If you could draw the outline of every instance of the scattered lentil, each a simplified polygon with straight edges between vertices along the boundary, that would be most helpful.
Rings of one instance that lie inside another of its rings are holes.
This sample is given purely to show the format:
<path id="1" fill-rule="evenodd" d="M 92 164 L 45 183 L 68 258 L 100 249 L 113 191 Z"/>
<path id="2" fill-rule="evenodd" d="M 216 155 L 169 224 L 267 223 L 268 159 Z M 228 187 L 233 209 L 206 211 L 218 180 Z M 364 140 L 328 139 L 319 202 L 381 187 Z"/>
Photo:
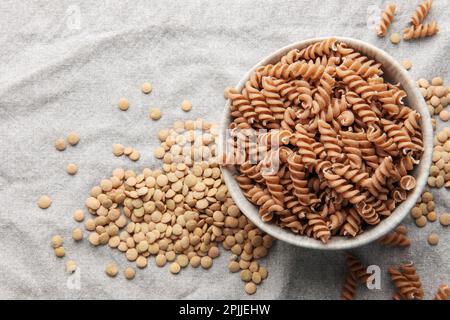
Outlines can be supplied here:
<path id="1" fill-rule="evenodd" d="M 406 60 L 402 60 L 402 64 L 405 69 L 408 70 L 412 67 L 412 64 L 410 60 L 404 59 Z"/>
<path id="2" fill-rule="evenodd" d="M 450 117 L 450 112 L 449 112 L 446 110 L 442 110 L 439 114 L 439 116 L 441 120 L 446 122 L 449 121 Z"/>
<path id="3" fill-rule="evenodd" d="M 145 268 L 146 267 L 148 262 L 147 260 L 148 259 L 143 256 L 139 256 L 136 260 L 136 263 L 137 267 L 141 268 Z"/>
<path id="4" fill-rule="evenodd" d="M 125 98 L 120 98 L 118 102 L 118 106 L 120 110 L 124 111 L 128 110 L 129 107 L 129 103 L 127 99 Z"/>
<path id="5" fill-rule="evenodd" d="M 52 202 L 52 201 L 49 196 L 44 195 L 39 198 L 37 202 L 38 207 L 42 209 L 46 209 L 50 207 Z"/>
<path id="6" fill-rule="evenodd" d="M 251 281 L 252 276 L 252 272 L 250 270 L 246 269 L 242 270 L 240 274 L 241 280 L 246 282 Z"/>
<path id="7" fill-rule="evenodd" d="M 440 221 L 441 225 L 445 226 L 449 226 L 450 224 L 450 214 L 448 213 L 444 213 L 442 214 L 441 214 L 439 218 L 439 223 Z"/>
<path id="8" fill-rule="evenodd" d="M 252 294 L 256 293 L 257 288 L 256 287 L 255 283 L 251 282 L 250 282 L 245 285 L 245 292 L 250 295 L 254 295 Z"/>
<path id="9" fill-rule="evenodd" d="M 201 261 L 200 263 L 202 267 L 202 268 L 207 269 L 209 269 L 212 265 L 213 262 L 211 258 L 212 257 L 206 256 L 202 257 L 201 256 Z"/>
<path id="10" fill-rule="evenodd" d="M 158 108 L 151 108 L 150 111 L 149 115 L 152 120 L 158 120 L 160 119 L 162 114 L 161 115 L 161 110 Z"/>
<path id="11" fill-rule="evenodd" d="M 439 242 L 439 235 L 435 233 L 431 233 L 428 237 L 428 239 L 427 240 L 430 245 L 434 246 L 438 244 Z"/>
<path id="12" fill-rule="evenodd" d="M 425 226 L 427 224 L 427 220 L 425 216 L 422 216 L 418 218 L 415 221 L 416 225 L 421 228 Z"/>
<path id="13" fill-rule="evenodd" d="M 420 218 L 422 216 L 422 212 L 421 208 L 420 208 L 416 206 L 417 207 L 414 207 L 411 211 L 411 216 L 416 219 Z"/>
<path id="14" fill-rule="evenodd" d="M 63 244 L 63 240 L 61 236 L 59 235 L 54 235 L 51 240 L 51 244 L 53 248 L 57 248 L 62 246 Z"/>
<path id="15" fill-rule="evenodd" d="M 116 276 L 118 272 L 118 268 L 116 264 L 114 263 L 110 263 L 106 266 L 105 271 L 105 273 L 110 277 L 114 277 Z"/>
<path id="16" fill-rule="evenodd" d="M 62 151 L 66 149 L 66 144 L 64 139 L 62 138 L 57 138 L 59 139 L 55 140 L 54 144 L 55 148 L 59 151 Z"/>
<path id="17" fill-rule="evenodd" d="M 66 267 L 65 265 L 66 272 L 71 273 L 72 273 L 77 269 L 77 265 L 75 261 L 74 260 L 70 260 L 66 262 Z"/>
<path id="18" fill-rule="evenodd" d="M 54 249 L 55 256 L 59 258 L 61 258 L 65 256 L 65 251 L 63 247 L 61 246 L 62 247 L 58 247 Z"/>
<path id="19" fill-rule="evenodd" d="M 175 262 L 171 264 L 169 269 L 172 274 L 178 274 L 180 272 L 181 268 L 179 264 Z"/>
<path id="20" fill-rule="evenodd" d="M 113 144 L 113 146 L 112 151 L 114 155 L 118 157 L 118 156 L 122 156 L 124 153 L 124 151 L 125 147 L 121 144 Z"/>
<path id="21" fill-rule="evenodd" d="M 69 163 L 66 168 L 67 173 L 70 175 L 74 175 L 76 174 L 78 169 L 76 165 L 72 163 Z"/>
<path id="22" fill-rule="evenodd" d="M 138 151 L 135 149 L 134 148 L 132 152 L 129 156 L 129 159 L 133 161 L 136 161 L 140 159 L 140 155 L 139 151 Z"/>
<path id="23" fill-rule="evenodd" d="M 136 274 L 135 269 L 134 269 L 131 267 L 127 267 L 124 271 L 124 275 L 127 280 L 131 280 L 134 279 L 135 275 Z"/>
<path id="24" fill-rule="evenodd" d="M 141 89 L 144 94 L 149 94 L 152 90 L 152 85 L 150 83 L 146 82 L 142 84 Z"/>
<path id="25" fill-rule="evenodd" d="M 77 241 L 81 241 L 83 238 L 83 233 L 81 229 L 77 228 L 74 228 L 72 232 L 72 236 L 73 240 Z"/>
<path id="26" fill-rule="evenodd" d="M 433 222 L 437 220 L 437 215 L 435 211 L 432 211 L 428 213 L 427 216 L 428 221 Z"/>
<path id="27" fill-rule="evenodd" d="M 84 220 L 84 212 L 80 209 L 76 210 L 73 214 L 73 217 L 75 221 L 80 222 Z"/>
<path id="28" fill-rule="evenodd" d="M 162 267 L 166 264 L 167 260 L 166 256 L 163 254 L 158 254 L 155 259 L 156 264 L 158 267 Z"/>
<path id="29" fill-rule="evenodd" d="M 192 104 L 188 100 L 184 100 L 181 104 L 181 109 L 186 112 L 190 111 L 192 108 Z"/>
<path id="30" fill-rule="evenodd" d="M 67 141 L 70 145 L 74 146 L 77 145 L 80 139 L 79 135 L 78 134 L 74 132 L 70 132 L 67 136 Z"/>
<path id="31" fill-rule="evenodd" d="M 397 44 L 401 41 L 401 37 L 400 34 L 396 33 L 392 33 L 394 34 L 391 34 L 390 39 L 391 43 L 396 44 Z"/>
<path id="32" fill-rule="evenodd" d="M 431 82 L 432 85 L 435 86 L 439 86 L 443 85 L 443 79 L 440 77 L 434 77 Z"/>

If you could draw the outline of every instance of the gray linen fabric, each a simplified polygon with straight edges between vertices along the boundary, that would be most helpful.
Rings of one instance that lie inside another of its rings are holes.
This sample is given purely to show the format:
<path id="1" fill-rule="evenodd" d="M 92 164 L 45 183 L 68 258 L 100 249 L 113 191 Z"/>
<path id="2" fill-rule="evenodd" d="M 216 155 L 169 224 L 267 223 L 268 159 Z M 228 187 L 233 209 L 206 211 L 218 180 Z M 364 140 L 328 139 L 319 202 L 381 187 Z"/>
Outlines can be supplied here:
<path id="1" fill-rule="evenodd" d="M 71 217 L 74 210 L 81 207 L 91 187 L 117 167 L 140 169 L 160 165 L 150 151 L 158 144 L 156 132 L 178 120 L 204 118 L 218 121 L 223 107 L 223 87 L 235 84 L 248 69 L 269 53 L 292 42 L 312 37 L 335 35 L 354 37 L 377 45 L 399 60 L 408 58 L 414 63 L 410 75 L 415 78 L 439 75 L 450 80 L 448 65 L 450 38 L 449 1 L 435 0 L 428 20 L 437 20 L 442 31 L 435 37 L 392 45 L 387 38 L 379 39 L 370 28 L 371 21 L 379 19 L 376 9 L 386 5 L 381 1 L 304 1 L 258 1 L 252 0 L 226 1 L 26 1 L 2 0 L 0 4 L 0 191 L 2 202 L 0 209 L 0 298 L 137 299 L 234 299 L 247 298 L 238 275 L 227 273 L 228 253 L 223 253 L 209 272 L 188 268 L 176 276 L 170 275 L 167 268 L 157 268 L 151 260 L 148 268 L 138 271 L 135 281 L 126 281 L 122 275 L 113 280 L 104 275 L 104 266 L 114 260 L 122 268 L 129 265 L 123 255 L 106 247 L 92 249 L 86 241 L 74 244 L 69 237 L 76 224 Z M 264 262 L 271 274 L 251 299 L 333 299 L 339 297 L 344 275 L 344 252 L 322 252 L 305 250 L 277 242 Z M 381 290 L 359 290 L 358 297 L 362 299 L 389 299 L 394 291 L 385 272 L 388 266 L 411 260 L 415 262 L 429 297 L 441 282 L 449 283 L 450 233 L 436 222 L 419 230 L 406 218 L 413 244 L 408 249 L 391 249 L 372 244 L 355 251 L 365 263 L 380 265 L 383 277 Z M 402 32 L 418 1 L 397 1 L 398 11 L 390 31 Z M 142 152 L 141 161 L 133 163 L 124 157 L 116 158 L 110 153 L 113 142 L 133 146 Z M 54 140 L 73 130 L 81 135 L 80 144 L 58 153 L 53 146 Z M 64 261 L 75 259 L 80 267 L 80 290 L 67 285 L 68 276 L 64 271 Z M 64 237 L 67 257 L 63 260 L 55 258 L 49 244 L 50 237 L 58 232 Z M 433 191 L 439 213 L 449 209 L 448 190 Z M 36 200 L 43 193 L 51 196 L 54 204 L 47 210 L 37 209 Z M 159 122 L 150 121 L 147 116 L 149 106 L 159 106 L 164 113 Z M 115 105 L 120 96 L 128 97 L 132 105 L 127 112 L 119 112 Z M 441 235 L 441 243 L 435 247 L 428 246 L 426 238 L 434 230 Z M 138 86 L 147 79 L 154 85 L 154 91 L 148 96 L 142 94 Z M 190 113 L 183 113 L 178 106 L 183 99 L 189 99 L 195 105 Z M 67 175 L 64 168 L 71 161 L 80 167 L 76 176 Z"/>

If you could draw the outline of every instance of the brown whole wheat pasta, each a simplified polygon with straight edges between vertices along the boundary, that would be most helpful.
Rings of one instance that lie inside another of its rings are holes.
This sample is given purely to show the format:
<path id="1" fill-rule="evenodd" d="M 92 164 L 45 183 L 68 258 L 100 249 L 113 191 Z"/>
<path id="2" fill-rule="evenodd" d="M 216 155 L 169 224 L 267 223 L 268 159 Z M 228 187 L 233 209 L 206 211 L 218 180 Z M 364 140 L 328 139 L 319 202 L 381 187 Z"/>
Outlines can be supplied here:
<path id="1" fill-rule="evenodd" d="M 227 89 L 232 119 L 228 141 L 233 150 L 222 157 L 236 166 L 239 172 L 237 180 L 247 199 L 258 207 L 261 219 L 266 222 L 272 222 L 297 234 L 309 236 L 325 243 L 334 236 L 354 237 L 363 232 L 367 227 L 376 225 L 384 218 L 390 215 L 397 205 L 406 199 L 408 193 L 415 185 L 414 177 L 408 174 L 420 160 L 423 149 L 420 115 L 405 103 L 406 92 L 398 85 L 387 82 L 383 77 L 382 65 L 340 41 L 332 38 L 313 44 L 300 50 L 296 49 L 290 51 L 278 61 L 257 68 L 241 89 Z"/>
<path id="2" fill-rule="evenodd" d="M 423 299 L 424 293 L 422 288 L 422 284 L 418 275 L 417 274 L 416 269 L 413 264 L 414 263 L 407 263 L 409 264 L 404 264 L 400 265 L 400 270 L 403 274 L 411 283 L 416 289 L 415 299 Z"/>
<path id="3" fill-rule="evenodd" d="M 420 280 L 412 263 L 400 265 L 400 268 L 391 267 L 389 270 L 392 282 L 393 282 L 397 289 L 397 293 L 393 297 L 394 300 L 418 300 L 423 299 L 423 291 Z"/>
<path id="4" fill-rule="evenodd" d="M 426 37 L 431 36 L 435 34 L 439 31 L 439 28 L 436 22 L 432 22 L 428 24 L 420 24 L 416 26 L 411 26 L 403 30 L 403 37 L 405 40 L 409 40 Z"/>
<path id="5" fill-rule="evenodd" d="M 348 268 L 350 272 L 354 275 L 357 281 L 365 285 L 369 276 L 369 275 L 366 271 L 366 269 L 362 264 L 359 259 L 354 256 L 349 254 L 346 259 L 347 268 Z"/>
<path id="6" fill-rule="evenodd" d="M 346 276 L 344 284 L 342 289 L 341 296 L 342 300 L 353 300 L 355 295 L 356 289 L 356 280 L 355 276 L 352 272 L 348 272 Z"/>
<path id="7" fill-rule="evenodd" d="M 450 287 L 446 286 L 448 285 L 441 284 L 438 289 L 434 298 L 434 300 L 448 300 L 450 296 Z"/>
<path id="8" fill-rule="evenodd" d="M 394 231 L 389 233 L 385 236 L 380 239 L 380 243 L 384 245 L 393 246 L 402 246 L 400 247 L 410 246 L 411 242 L 411 241 L 407 236 L 396 231 Z"/>
<path id="9" fill-rule="evenodd" d="M 417 7 L 412 17 L 411 18 L 411 24 L 414 26 L 419 26 L 424 20 L 428 14 L 431 8 L 432 4 L 432 0 L 425 0 Z"/>
<path id="10" fill-rule="evenodd" d="M 396 9 L 396 5 L 394 4 L 388 4 L 386 8 L 384 10 L 382 14 L 380 22 L 377 31 L 377 35 L 383 38 L 386 34 L 388 29 L 394 18 L 395 13 Z"/>

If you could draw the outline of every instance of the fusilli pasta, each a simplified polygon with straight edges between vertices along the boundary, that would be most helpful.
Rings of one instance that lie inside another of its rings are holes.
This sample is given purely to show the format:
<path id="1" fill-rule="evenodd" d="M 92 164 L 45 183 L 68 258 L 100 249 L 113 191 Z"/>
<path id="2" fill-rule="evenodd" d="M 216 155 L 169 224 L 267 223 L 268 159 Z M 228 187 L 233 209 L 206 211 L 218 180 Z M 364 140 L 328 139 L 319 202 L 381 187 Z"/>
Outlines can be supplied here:
<path id="1" fill-rule="evenodd" d="M 341 295 L 342 300 L 353 300 L 355 295 L 356 289 L 356 281 L 355 276 L 352 272 L 348 272 L 346 276 Z"/>
<path id="2" fill-rule="evenodd" d="M 394 231 L 387 234 L 387 235 L 380 239 L 380 243 L 384 245 L 393 246 L 399 246 L 403 247 L 406 246 L 410 246 L 411 242 L 409 238 L 405 235 Z"/>
<path id="3" fill-rule="evenodd" d="M 439 31 L 439 27 L 435 21 L 428 24 L 420 24 L 416 26 L 411 26 L 403 30 L 403 38 L 406 40 L 410 40 L 425 37 L 431 36 L 435 34 Z"/>
<path id="4" fill-rule="evenodd" d="M 448 300 L 450 296 L 450 287 L 447 286 L 447 285 L 441 284 L 443 285 L 440 285 L 436 294 L 434 298 L 434 300 Z"/>
<path id="5" fill-rule="evenodd" d="M 380 22 L 377 32 L 378 36 L 383 37 L 386 35 L 388 29 L 394 18 L 396 8 L 395 4 L 388 4 L 384 11 L 383 11 Z"/>
<path id="6" fill-rule="evenodd" d="M 421 24 L 424 20 L 428 14 L 431 8 L 432 4 L 432 0 L 425 0 L 417 7 L 412 17 L 411 18 L 411 24 L 415 26 L 417 26 Z"/>
<path id="7" fill-rule="evenodd" d="M 423 150 L 420 115 L 404 103 L 406 92 L 399 86 L 385 81 L 381 64 L 343 43 L 332 38 L 311 45 L 300 50 L 296 49 L 290 51 L 277 62 L 259 67 L 252 73 L 242 89 L 228 89 L 226 94 L 230 100 L 230 113 L 233 120 L 230 126 L 234 133 L 230 139 L 233 154 L 221 158 L 235 160 L 239 174 L 236 179 L 248 200 L 258 206 L 262 221 L 272 222 L 295 233 L 313 237 L 325 243 L 334 235 L 354 237 L 363 232 L 367 227 L 376 225 L 385 217 L 389 216 L 398 204 L 406 199 L 408 192 L 415 187 L 415 178 L 409 173 L 419 161 Z M 405 240 L 391 237 L 383 240 L 386 244 L 405 244 Z M 256 141 L 244 130 L 256 130 Z M 279 151 L 271 150 L 278 145 Z"/>

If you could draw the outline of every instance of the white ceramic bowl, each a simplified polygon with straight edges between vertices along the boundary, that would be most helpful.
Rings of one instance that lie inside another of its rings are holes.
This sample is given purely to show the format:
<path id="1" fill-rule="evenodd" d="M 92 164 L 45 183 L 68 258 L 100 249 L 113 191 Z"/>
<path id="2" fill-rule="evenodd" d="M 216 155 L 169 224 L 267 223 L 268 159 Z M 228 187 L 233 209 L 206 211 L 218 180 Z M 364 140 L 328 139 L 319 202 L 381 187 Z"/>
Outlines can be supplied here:
<path id="1" fill-rule="evenodd" d="M 333 236 L 327 244 L 323 244 L 321 241 L 301 235 L 297 235 L 274 224 L 263 222 L 258 213 L 258 208 L 247 200 L 235 179 L 237 172 L 235 168 L 225 166 L 222 168 L 225 181 L 232 197 L 243 213 L 258 227 L 265 232 L 276 238 L 300 247 L 327 250 L 334 250 L 355 248 L 364 245 L 382 237 L 398 225 L 406 216 L 419 198 L 426 184 L 431 163 L 433 132 L 429 112 L 424 100 L 416 86 L 415 81 L 411 79 L 406 70 L 386 52 L 370 44 L 353 38 L 333 37 L 339 41 L 345 42 L 350 46 L 371 58 L 382 63 L 385 78 L 392 83 L 400 83 L 407 94 L 406 104 L 419 112 L 422 118 L 422 123 L 424 150 L 420 163 L 413 172 L 417 182 L 416 188 L 411 192 L 406 200 L 398 206 L 390 216 L 382 220 L 378 225 L 366 230 L 361 234 L 353 238 L 337 236 Z M 268 56 L 254 66 L 241 80 L 237 86 L 238 90 L 242 88 L 252 72 L 259 66 L 279 61 L 281 57 L 294 48 L 301 49 L 316 42 L 329 38 L 317 38 L 301 41 L 282 48 Z M 225 108 L 225 112 L 221 127 L 221 135 L 219 143 L 219 152 L 223 150 L 225 130 L 229 127 L 231 119 L 229 110 L 230 100 L 228 100 Z"/>

